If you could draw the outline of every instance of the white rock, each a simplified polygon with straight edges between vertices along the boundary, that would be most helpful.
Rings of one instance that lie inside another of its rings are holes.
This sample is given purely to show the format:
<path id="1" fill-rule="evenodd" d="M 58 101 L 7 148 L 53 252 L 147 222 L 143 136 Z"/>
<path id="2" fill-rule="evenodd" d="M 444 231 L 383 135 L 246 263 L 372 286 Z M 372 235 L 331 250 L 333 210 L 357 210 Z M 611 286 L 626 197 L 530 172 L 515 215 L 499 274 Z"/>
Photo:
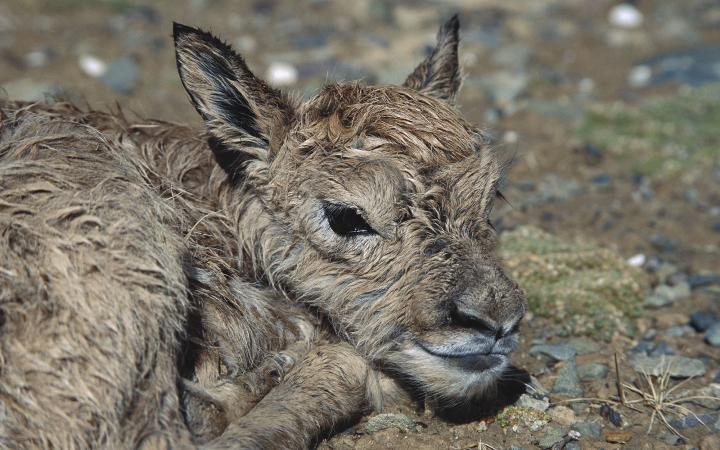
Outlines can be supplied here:
<path id="1" fill-rule="evenodd" d="M 503 141 L 506 143 L 510 144 L 514 144 L 518 142 L 518 135 L 517 131 L 509 130 L 504 133 L 503 137 Z"/>
<path id="2" fill-rule="evenodd" d="M 85 74 L 94 78 L 100 77 L 106 73 L 107 69 L 107 65 L 104 61 L 99 58 L 88 54 L 80 55 L 79 62 L 80 67 Z"/>
<path id="3" fill-rule="evenodd" d="M 627 263 L 631 266 L 636 267 L 640 267 L 644 265 L 646 261 L 646 256 L 643 254 L 637 254 L 627 259 Z"/>
<path id="4" fill-rule="evenodd" d="M 298 71 L 294 66 L 288 63 L 280 62 L 272 62 L 269 67 L 266 74 L 266 78 L 269 82 L 271 84 L 275 86 L 287 86 L 295 84 L 298 79 Z"/>
<path id="5" fill-rule="evenodd" d="M 648 85 L 652 76 L 652 70 L 649 66 L 643 65 L 639 65 L 632 68 L 628 76 L 627 80 L 629 85 L 633 87 L 638 88 L 644 87 Z"/>
<path id="6" fill-rule="evenodd" d="M 611 25 L 619 28 L 630 29 L 636 28 L 642 25 L 644 18 L 643 14 L 637 8 L 630 4 L 622 3 L 613 7 L 609 12 L 608 19 Z"/>

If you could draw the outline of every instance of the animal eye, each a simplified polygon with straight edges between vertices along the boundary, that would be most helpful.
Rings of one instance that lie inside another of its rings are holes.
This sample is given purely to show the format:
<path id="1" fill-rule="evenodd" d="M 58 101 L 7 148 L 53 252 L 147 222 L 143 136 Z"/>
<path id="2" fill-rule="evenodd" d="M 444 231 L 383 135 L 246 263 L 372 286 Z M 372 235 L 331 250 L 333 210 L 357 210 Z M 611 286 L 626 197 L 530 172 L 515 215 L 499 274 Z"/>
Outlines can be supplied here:
<path id="1" fill-rule="evenodd" d="M 331 203 L 324 203 L 323 207 L 324 213 L 333 232 L 341 236 L 348 237 L 363 235 L 376 234 L 376 232 L 365 220 L 359 213 L 357 209 L 353 207 L 341 204 Z"/>

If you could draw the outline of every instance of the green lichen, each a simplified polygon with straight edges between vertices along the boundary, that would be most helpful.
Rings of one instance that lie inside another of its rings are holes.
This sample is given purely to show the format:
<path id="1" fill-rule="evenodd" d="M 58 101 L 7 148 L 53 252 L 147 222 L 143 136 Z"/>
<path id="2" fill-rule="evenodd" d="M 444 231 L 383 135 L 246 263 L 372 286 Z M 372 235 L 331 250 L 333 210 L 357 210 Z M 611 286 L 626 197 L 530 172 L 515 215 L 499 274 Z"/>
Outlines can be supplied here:
<path id="1" fill-rule="evenodd" d="M 673 96 L 650 101 L 640 106 L 631 106 L 621 103 L 594 107 L 589 110 L 578 129 L 579 136 L 585 141 L 599 146 L 626 163 L 637 173 L 653 178 L 672 177 L 695 167 L 720 166 L 720 133 L 716 130 L 720 119 L 720 83 L 697 89 L 685 89 Z"/>
<path id="2" fill-rule="evenodd" d="M 536 430 L 550 422 L 551 418 L 548 413 L 528 407 L 514 406 L 510 406 L 505 408 L 497 415 L 496 420 L 502 428 L 527 429 Z"/>
<path id="3" fill-rule="evenodd" d="M 608 249 L 598 247 L 588 243 L 564 241 L 534 227 L 522 227 L 502 235 L 501 253 L 510 272 L 527 294 L 530 310 L 540 316 L 555 319 L 565 335 L 589 335 L 596 339 L 609 340 L 616 331 L 625 334 L 632 334 L 632 320 L 641 313 L 643 300 L 648 288 L 647 276 L 642 270 L 629 266 L 620 255 Z"/>

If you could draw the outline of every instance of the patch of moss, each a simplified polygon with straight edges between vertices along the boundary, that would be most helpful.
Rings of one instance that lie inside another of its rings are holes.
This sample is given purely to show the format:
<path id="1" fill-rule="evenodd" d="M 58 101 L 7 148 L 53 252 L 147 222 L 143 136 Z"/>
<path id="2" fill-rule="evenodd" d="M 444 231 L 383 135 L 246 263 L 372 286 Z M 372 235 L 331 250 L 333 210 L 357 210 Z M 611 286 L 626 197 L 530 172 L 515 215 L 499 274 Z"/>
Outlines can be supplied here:
<path id="1" fill-rule="evenodd" d="M 511 428 L 515 430 L 524 429 L 535 431 L 547 424 L 551 419 L 550 415 L 546 412 L 527 407 L 515 406 L 508 406 L 497 415 L 496 420 L 501 427 L 506 428 Z"/>
<path id="2" fill-rule="evenodd" d="M 501 240 L 501 254 L 510 273 L 527 294 L 530 310 L 540 316 L 554 319 L 567 335 L 589 335 L 596 339 L 609 340 L 616 331 L 625 334 L 632 334 L 632 320 L 641 313 L 643 300 L 649 287 L 647 275 L 640 269 L 628 265 L 620 255 L 608 249 L 598 247 L 588 243 L 565 241 L 534 227 L 523 227 L 503 234 Z"/>
<path id="3" fill-rule="evenodd" d="M 629 106 L 622 103 L 593 107 L 588 111 L 577 131 L 583 140 L 601 147 L 625 160 L 636 173 L 654 178 L 675 176 L 691 168 L 710 165 L 720 166 L 720 134 L 717 129 L 720 118 L 720 83 L 697 89 L 685 89 L 673 96 L 649 101 L 641 106 Z"/>

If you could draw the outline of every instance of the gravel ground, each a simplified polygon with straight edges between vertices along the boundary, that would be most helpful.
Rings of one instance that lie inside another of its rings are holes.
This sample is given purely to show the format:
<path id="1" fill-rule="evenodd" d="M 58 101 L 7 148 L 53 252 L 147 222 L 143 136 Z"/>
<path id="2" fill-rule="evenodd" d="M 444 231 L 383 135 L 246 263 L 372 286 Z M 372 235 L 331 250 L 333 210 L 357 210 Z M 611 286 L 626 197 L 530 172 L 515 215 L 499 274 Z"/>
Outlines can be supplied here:
<path id="1" fill-rule="evenodd" d="M 213 30 L 245 55 L 255 71 L 280 87 L 308 96 L 329 80 L 360 79 L 374 83 L 400 83 L 432 44 L 438 24 L 452 13 L 459 11 L 463 28 L 461 54 L 466 76 L 458 105 L 468 118 L 488 128 L 510 167 L 503 191 L 508 200 L 493 212 L 508 267 L 528 292 L 531 308 L 514 361 L 519 371 L 504 382 L 499 395 L 485 400 L 473 417 L 435 416 L 432 410 L 408 402 L 371 416 L 319 443 L 321 449 L 449 448 L 456 449 L 720 448 L 720 326 L 720 132 L 720 4 L 713 0 L 656 1 L 494 0 L 343 1 L 339 0 L 288 1 L 163 0 L 151 3 L 120 0 L 11 0 L 0 3 L 0 85 L 11 99 L 42 100 L 49 94 L 59 94 L 98 109 L 120 106 L 139 115 L 175 121 L 200 123 L 177 79 L 170 36 L 172 20 Z M 664 416 L 652 415 L 656 400 L 638 393 L 651 391 L 648 382 L 659 392 L 681 384 L 665 402 L 679 402 L 685 409 L 663 405 Z"/>

